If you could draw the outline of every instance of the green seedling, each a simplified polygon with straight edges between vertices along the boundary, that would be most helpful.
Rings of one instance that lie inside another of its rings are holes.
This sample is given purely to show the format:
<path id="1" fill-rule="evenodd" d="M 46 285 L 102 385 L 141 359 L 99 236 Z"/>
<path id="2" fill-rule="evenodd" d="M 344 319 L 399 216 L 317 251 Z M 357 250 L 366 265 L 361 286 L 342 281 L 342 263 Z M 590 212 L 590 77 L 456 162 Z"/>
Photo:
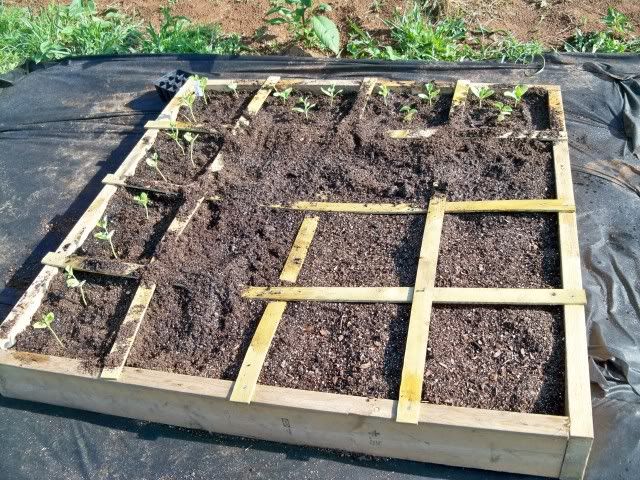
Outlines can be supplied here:
<path id="1" fill-rule="evenodd" d="M 189 154 L 190 160 L 194 168 L 195 167 L 196 167 L 195 163 L 193 159 L 193 152 L 195 144 L 196 141 L 199 136 L 199 134 L 194 135 L 190 132 L 186 132 L 183 136 L 184 139 L 188 142 L 189 146 Z"/>
<path id="2" fill-rule="evenodd" d="M 180 133 L 178 129 L 177 124 L 177 123 L 173 120 L 169 122 L 170 130 L 166 132 L 169 137 L 174 140 L 174 141 L 178 146 L 182 152 L 183 155 L 187 153 L 185 151 L 180 141 Z"/>
<path id="3" fill-rule="evenodd" d="M 165 182 L 169 181 L 168 180 L 160 170 L 159 167 L 159 157 L 156 151 L 151 156 L 151 158 L 146 157 L 145 161 L 148 166 L 154 169 L 155 169 Z"/>
<path id="4" fill-rule="evenodd" d="M 78 288 L 81 294 L 81 299 L 85 306 L 89 305 L 88 304 L 84 292 L 83 288 L 86 282 L 86 280 L 80 281 L 75 277 L 72 266 L 67 265 L 64 272 L 67 288 Z"/>
<path id="5" fill-rule="evenodd" d="M 309 112 L 312 108 L 316 106 L 316 104 L 311 104 L 308 98 L 309 97 L 300 97 L 296 105 L 303 105 L 300 107 L 296 107 L 292 108 L 292 112 L 293 111 L 301 113 L 304 113 L 306 119 L 310 118 L 309 117 Z"/>
<path id="6" fill-rule="evenodd" d="M 438 89 L 434 83 L 431 82 L 424 85 L 425 93 L 419 93 L 418 96 L 420 98 L 424 101 L 428 101 L 430 107 L 432 105 L 434 100 L 438 97 L 440 93 L 440 89 Z"/>
<path id="7" fill-rule="evenodd" d="M 497 119 L 498 123 L 499 123 L 505 120 L 507 116 L 511 115 L 512 111 L 513 111 L 512 107 L 501 102 L 494 102 L 494 106 L 498 112 L 498 116 Z"/>
<path id="8" fill-rule="evenodd" d="M 179 98 L 179 106 L 185 106 L 188 110 L 191 117 L 194 123 L 198 123 L 194 114 L 193 108 L 196 98 L 195 92 L 190 92 Z M 185 119 L 186 117 L 189 121 L 189 117 L 185 115 Z"/>
<path id="9" fill-rule="evenodd" d="M 47 329 L 51 332 L 58 343 L 62 348 L 65 348 L 63 343 L 53 329 L 51 325 L 55 319 L 53 312 L 49 312 L 43 315 L 41 320 L 33 322 L 32 326 L 35 329 Z"/>
<path id="10" fill-rule="evenodd" d="M 508 91 L 504 92 L 504 96 L 510 98 L 514 99 L 516 108 L 526 92 L 528 91 L 528 87 L 524 85 L 516 85 L 512 91 Z"/>
<path id="11" fill-rule="evenodd" d="M 400 108 L 400 113 L 404 113 L 403 120 L 405 122 L 411 122 L 414 118 L 417 113 L 417 109 L 412 105 L 405 105 Z"/>
<path id="12" fill-rule="evenodd" d="M 381 85 L 378 90 L 377 94 L 381 96 L 385 105 L 388 105 L 387 100 L 388 96 L 390 92 L 389 88 L 385 85 Z"/>
<path id="13" fill-rule="evenodd" d="M 206 89 L 208 81 L 207 77 L 202 77 L 194 74 L 193 78 L 195 91 L 197 97 L 202 97 L 205 104 L 208 104 L 206 93 Z"/>
<path id="14" fill-rule="evenodd" d="M 479 100 L 479 105 L 482 109 L 482 102 L 492 96 L 495 92 L 487 86 L 471 86 L 470 90 Z"/>
<path id="15" fill-rule="evenodd" d="M 94 233 L 94 237 L 100 240 L 108 242 L 111 248 L 111 250 L 115 259 L 118 259 L 112 240 L 115 230 L 108 231 L 108 219 L 106 215 L 102 219 L 97 222 L 96 227 L 102 230 L 101 231 Z"/>
<path id="16" fill-rule="evenodd" d="M 134 202 L 144 207 L 145 211 L 145 215 L 147 219 L 149 218 L 148 207 L 149 203 L 150 203 L 148 195 L 146 192 L 142 192 L 138 195 L 133 197 Z"/>
<path id="17" fill-rule="evenodd" d="M 284 90 L 280 91 L 276 90 L 273 94 L 274 97 L 279 97 L 282 101 L 285 105 L 287 101 L 292 92 L 292 88 L 290 87 Z"/>
<path id="18" fill-rule="evenodd" d="M 230 82 L 232 83 L 227 84 L 227 87 L 232 93 L 235 97 L 238 97 L 238 93 L 237 90 L 238 84 L 234 82 Z"/>
<path id="19" fill-rule="evenodd" d="M 331 83 L 330 87 L 326 88 L 321 87 L 321 91 L 330 98 L 330 108 L 331 106 L 332 108 L 335 97 L 343 93 L 343 89 L 337 90 L 336 89 L 335 83 Z"/>

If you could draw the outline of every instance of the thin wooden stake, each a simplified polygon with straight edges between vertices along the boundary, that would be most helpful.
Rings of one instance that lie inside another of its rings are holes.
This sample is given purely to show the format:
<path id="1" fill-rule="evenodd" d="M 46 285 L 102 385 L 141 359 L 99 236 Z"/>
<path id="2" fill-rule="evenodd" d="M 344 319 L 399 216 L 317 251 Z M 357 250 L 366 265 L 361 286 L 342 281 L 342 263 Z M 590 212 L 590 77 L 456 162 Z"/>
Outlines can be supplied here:
<path id="1" fill-rule="evenodd" d="M 118 380 L 125 365 L 134 342 L 157 285 L 153 284 L 148 287 L 140 285 L 138 288 L 126 315 L 119 328 L 118 334 L 110 351 L 105 360 L 105 367 L 100 374 L 100 378 L 104 380 Z"/>
<path id="2" fill-rule="evenodd" d="M 193 208 L 186 215 L 181 217 L 178 215 L 175 217 L 169 226 L 163 238 L 167 238 L 167 233 L 172 233 L 177 237 L 181 235 L 205 199 L 205 197 L 200 197 L 196 202 Z"/>
<path id="3" fill-rule="evenodd" d="M 238 129 L 245 127 L 250 124 L 250 118 L 256 115 L 261 108 L 273 89 L 274 89 L 280 78 L 279 76 L 269 76 L 258 91 L 254 96 L 248 105 L 245 111 L 237 121 L 232 129 L 232 134 L 236 136 Z"/>
<path id="4" fill-rule="evenodd" d="M 497 134 L 490 129 L 478 128 L 463 130 L 458 132 L 458 136 L 469 137 L 492 137 L 500 139 L 536 139 L 542 141 L 554 141 L 568 138 L 567 137 L 566 131 L 544 130 L 518 131 L 513 131 L 501 132 Z M 430 138 L 441 129 L 437 127 L 424 129 L 411 129 L 389 130 L 385 133 L 389 138 L 398 139 L 411 139 Z"/>
<path id="5" fill-rule="evenodd" d="M 176 185 L 165 182 L 148 180 L 144 180 L 139 184 L 132 184 L 127 180 L 132 177 L 118 177 L 113 174 L 107 174 L 102 181 L 103 184 L 117 186 L 121 187 L 154 192 L 170 196 L 178 195 L 180 187 Z"/>
<path id="6" fill-rule="evenodd" d="M 152 120 L 147 122 L 144 126 L 145 129 L 169 130 L 174 128 L 182 132 L 190 132 L 206 134 L 218 134 L 219 132 L 214 129 L 208 128 L 203 125 L 184 122 L 177 122 L 177 120 L 173 126 L 171 120 Z"/>
<path id="7" fill-rule="evenodd" d="M 449 118 L 451 119 L 456 110 L 462 108 L 466 101 L 469 91 L 471 83 L 465 80 L 458 80 L 455 88 L 453 96 L 449 114 Z"/>
<path id="8" fill-rule="evenodd" d="M 42 264 L 63 269 L 69 266 L 78 271 L 104 275 L 131 278 L 136 278 L 136 272 L 143 267 L 143 265 L 112 259 L 106 259 L 73 255 L 67 255 L 55 252 L 48 252 L 41 261 Z"/>
<path id="9" fill-rule="evenodd" d="M 422 387 L 428 340 L 429 327 L 435 282 L 437 261 L 446 202 L 443 198 L 435 196 L 430 201 L 420 251 L 405 350 L 396 421 L 403 423 L 417 424 L 419 420 Z"/>
<path id="10" fill-rule="evenodd" d="M 312 240 L 318 225 L 319 217 L 307 217 L 303 220 L 293 245 L 280 276 L 280 280 L 294 283 L 296 281 L 305 259 Z"/>
<path id="11" fill-rule="evenodd" d="M 399 204 L 353 203 L 317 202 L 298 201 L 287 205 L 270 205 L 270 208 L 308 211 L 346 213 L 371 214 L 422 214 L 426 213 L 426 209 L 419 206 L 406 203 Z"/>

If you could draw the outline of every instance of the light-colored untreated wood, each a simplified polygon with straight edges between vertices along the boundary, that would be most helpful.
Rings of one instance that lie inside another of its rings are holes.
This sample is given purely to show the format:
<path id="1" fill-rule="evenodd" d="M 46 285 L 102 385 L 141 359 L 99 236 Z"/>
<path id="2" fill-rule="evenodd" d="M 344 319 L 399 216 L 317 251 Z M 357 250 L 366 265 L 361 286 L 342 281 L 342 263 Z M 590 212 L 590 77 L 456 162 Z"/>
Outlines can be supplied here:
<path id="1" fill-rule="evenodd" d="M 295 282 L 302 267 L 305 258 L 318 225 L 319 217 L 307 217 L 303 220 L 293 245 L 280 276 L 280 280 L 288 282 Z"/>
<path id="2" fill-rule="evenodd" d="M 371 96 L 377 82 L 377 79 L 373 77 L 365 77 L 362 81 L 359 91 L 359 95 L 363 96 L 364 98 L 360 107 L 360 111 L 358 113 L 358 118 L 362 118 L 364 115 Z"/>
<path id="3" fill-rule="evenodd" d="M 423 378 L 427 347 L 430 320 L 434 291 L 437 261 L 446 202 L 444 198 L 435 195 L 430 201 L 419 256 L 405 349 L 396 420 L 402 423 L 418 424 L 420 416 L 420 407 Z"/>
<path id="4" fill-rule="evenodd" d="M 450 109 L 450 118 L 452 118 L 452 114 L 459 108 L 465 104 L 469 91 L 471 83 L 465 80 L 458 80 L 456 84 L 454 92 Z"/>
<path id="5" fill-rule="evenodd" d="M 426 138 L 430 138 L 440 130 L 439 128 L 428 128 L 426 129 L 406 129 L 388 130 L 386 133 L 387 136 L 394 139 L 409 139 Z"/>
<path id="6" fill-rule="evenodd" d="M 322 212 L 349 213 L 370 214 L 422 214 L 426 213 L 426 209 L 419 206 L 406 203 L 397 204 L 383 203 L 354 203 L 299 201 L 290 204 L 282 205 L 277 204 L 269 206 L 272 208 L 277 208 L 295 210 Z"/>
<path id="7" fill-rule="evenodd" d="M 180 186 L 165 182 L 144 180 L 143 183 L 136 183 L 126 180 L 132 177 L 118 177 L 113 174 L 107 174 L 102 181 L 103 184 L 153 192 L 171 196 L 177 195 L 181 187 Z"/>
<path id="8" fill-rule="evenodd" d="M 252 99 L 246 109 L 246 113 L 248 116 L 252 116 L 256 115 L 263 105 L 266 100 L 269 96 L 273 90 L 275 86 L 280 79 L 280 76 L 269 76 L 260 89 Z"/>
<path id="9" fill-rule="evenodd" d="M 584 307 L 576 305 L 565 305 L 564 310 L 565 352 L 566 375 L 565 384 L 566 411 L 571 420 L 570 435 L 560 477 L 564 479 L 582 479 L 585 470 L 593 439 L 593 427 L 589 371 L 587 360 L 588 356 L 586 323 Z M 582 288 L 580 256 L 577 229 L 577 221 L 575 213 L 560 212 L 559 217 L 559 232 L 562 282 L 564 288 Z M 562 141 L 555 144 L 553 149 L 557 192 L 558 198 L 570 202 L 574 202 L 573 186 L 571 176 L 568 141 Z M 561 103 L 561 97 L 556 100 Z"/>
<path id="10" fill-rule="evenodd" d="M 69 266 L 78 271 L 121 277 L 135 278 L 137 273 L 142 267 L 142 265 L 114 259 L 105 259 L 75 255 L 67 255 L 55 252 L 50 252 L 45 255 L 41 262 L 42 264 L 63 269 Z"/>
<path id="11" fill-rule="evenodd" d="M 548 89 L 548 104 L 550 119 L 552 123 L 556 120 L 559 124 L 558 126 L 563 132 L 566 139 L 566 126 L 562 98 L 560 89 Z"/>
<path id="12" fill-rule="evenodd" d="M 494 133 L 489 129 L 470 129 L 467 131 L 457 131 L 458 135 L 463 136 L 493 137 L 501 139 L 535 139 L 543 141 L 554 141 L 567 138 L 566 131 L 540 130 L 524 131 L 511 131 Z M 388 130 L 386 133 L 388 137 L 396 139 L 411 139 L 430 138 L 441 129 L 437 127 L 423 129 L 410 129 Z"/>
<path id="13" fill-rule="evenodd" d="M 414 292 L 414 287 L 297 287 L 249 287 L 242 291 L 243 298 L 284 301 L 304 301 L 350 303 L 412 303 Z M 470 304 L 537 305 L 582 305 L 586 303 L 586 296 L 583 289 L 530 289 L 433 287 L 433 303 Z"/>
<path id="14" fill-rule="evenodd" d="M 207 134 L 219 134 L 216 130 L 204 126 L 204 125 L 178 121 L 174 122 L 167 120 L 153 120 L 147 122 L 144 127 L 146 129 L 169 130 L 174 128 L 182 132 L 189 132 Z"/>
<path id="15" fill-rule="evenodd" d="M 105 368 L 101 371 L 100 378 L 107 380 L 118 380 L 126 363 L 128 357 L 156 287 L 157 285 L 153 284 L 148 287 L 141 285 L 138 288 L 126 315 L 121 325 L 111 350 L 105 360 Z"/>
<path id="16" fill-rule="evenodd" d="M 175 237 L 179 237 L 181 235 L 200 207 L 205 199 L 205 197 L 200 197 L 185 215 L 181 208 L 177 215 L 168 227 L 167 232 L 171 234 Z M 166 234 L 165 233 L 165 238 L 168 238 Z"/>

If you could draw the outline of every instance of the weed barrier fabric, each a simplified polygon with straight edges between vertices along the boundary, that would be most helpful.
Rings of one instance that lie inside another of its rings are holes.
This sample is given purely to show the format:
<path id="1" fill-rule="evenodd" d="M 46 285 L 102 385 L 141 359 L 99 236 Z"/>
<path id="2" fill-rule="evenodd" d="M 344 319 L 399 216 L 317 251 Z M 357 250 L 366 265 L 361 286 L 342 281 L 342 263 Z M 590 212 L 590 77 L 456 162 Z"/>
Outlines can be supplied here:
<path id="1" fill-rule="evenodd" d="M 360 78 L 365 76 L 452 81 L 462 78 L 481 82 L 561 84 L 568 127 L 587 305 L 595 437 L 586 479 L 635 478 L 640 468 L 640 261 L 636 253 L 640 238 L 640 140 L 640 56 L 592 56 L 588 55 L 547 55 L 545 67 L 540 73 L 541 62 L 531 66 L 488 63 L 434 64 L 274 57 L 148 56 L 76 58 L 51 65 L 22 76 L 19 71 L 5 77 L 0 92 L 0 314 L 4 318 L 22 290 L 38 272 L 43 253 L 55 249 L 100 188 L 103 175 L 114 171 L 142 134 L 144 122 L 156 117 L 163 106 L 152 83 L 164 73 L 177 68 L 216 77 L 249 77 L 286 76 Z M 395 460 L 382 460 L 301 447 L 217 435 L 0 397 L 0 467 L 3 478 L 318 478 L 385 478 L 474 479 L 523 477 Z"/>

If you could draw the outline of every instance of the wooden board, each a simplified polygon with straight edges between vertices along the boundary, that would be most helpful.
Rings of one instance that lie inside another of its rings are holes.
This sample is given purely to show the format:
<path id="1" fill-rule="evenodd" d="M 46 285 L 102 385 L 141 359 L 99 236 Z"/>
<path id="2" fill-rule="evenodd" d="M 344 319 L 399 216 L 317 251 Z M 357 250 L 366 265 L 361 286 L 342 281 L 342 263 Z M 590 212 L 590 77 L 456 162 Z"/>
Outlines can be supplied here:
<path id="1" fill-rule="evenodd" d="M 121 277 L 133 278 L 137 278 L 137 272 L 142 268 L 141 264 L 131 263 L 113 259 L 99 259 L 76 255 L 66 255 L 54 252 L 50 252 L 45 255 L 41 262 L 42 264 L 63 269 L 70 265 L 74 270 L 97 274 Z"/>
<path id="2" fill-rule="evenodd" d="M 288 282 L 295 282 L 301 269 L 317 227 L 319 219 L 319 217 L 306 217 L 303 221 L 297 235 L 293 245 L 280 276 L 280 280 Z"/>

